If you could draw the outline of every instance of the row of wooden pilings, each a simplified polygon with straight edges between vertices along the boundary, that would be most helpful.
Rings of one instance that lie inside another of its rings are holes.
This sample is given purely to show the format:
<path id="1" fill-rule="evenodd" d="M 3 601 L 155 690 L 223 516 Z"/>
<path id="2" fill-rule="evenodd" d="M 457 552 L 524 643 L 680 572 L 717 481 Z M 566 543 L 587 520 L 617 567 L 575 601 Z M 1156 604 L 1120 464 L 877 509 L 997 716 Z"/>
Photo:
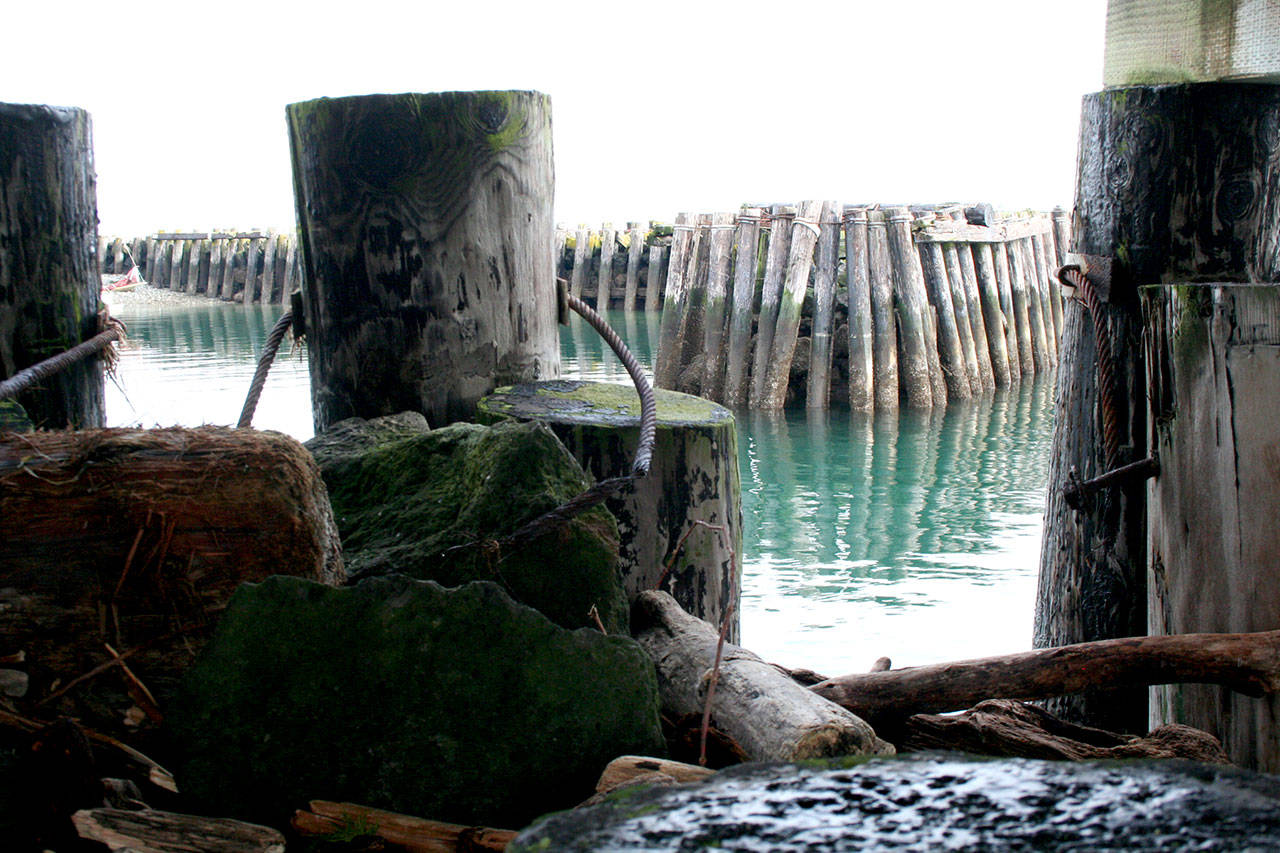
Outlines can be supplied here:
<path id="1" fill-rule="evenodd" d="M 731 406 L 774 411 L 790 403 L 825 409 L 834 397 L 846 399 L 853 410 L 929 409 L 1015 384 L 1024 378 L 1054 369 L 1062 327 L 1062 296 L 1054 280 L 1069 241 L 1069 218 L 1063 209 L 995 221 L 990 206 L 842 206 L 832 201 L 809 201 L 710 215 L 679 214 L 674 225 L 662 295 L 660 344 L 654 372 L 656 386 L 694 394 Z M 629 276 L 623 307 L 634 304 Z M 657 298 L 652 284 L 646 296 L 647 307 Z M 650 281 L 656 264 L 650 255 Z"/>
<path id="2" fill-rule="evenodd" d="M 99 237 L 99 252 L 103 273 L 125 273 L 136 263 L 147 282 L 156 287 L 245 304 L 288 304 L 288 294 L 301 282 L 300 261 L 296 237 L 289 233 L 231 230 L 207 232 L 161 232 L 151 236 L 129 240 Z"/>

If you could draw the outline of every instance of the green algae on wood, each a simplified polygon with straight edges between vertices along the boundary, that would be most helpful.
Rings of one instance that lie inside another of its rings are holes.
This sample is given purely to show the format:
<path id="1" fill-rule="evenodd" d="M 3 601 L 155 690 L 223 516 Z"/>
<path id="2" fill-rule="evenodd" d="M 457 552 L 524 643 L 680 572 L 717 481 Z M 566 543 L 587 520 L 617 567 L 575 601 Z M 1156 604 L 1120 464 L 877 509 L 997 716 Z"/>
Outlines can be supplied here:
<path id="1" fill-rule="evenodd" d="M 317 429 L 351 416 L 374 417 L 413 409 L 436 425 L 468 418 L 477 400 L 497 385 L 559 375 L 554 290 L 550 101 L 536 92 L 451 92 L 322 99 L 290 105 L 288 115 L 302 252 L 314 415 Z"/>
<path id="2" fill-rule="evenodd" d="M 606 504 L 619 523 L 619 567 L 628 598 L 656 586 L 681 536 L 692 530 L 663 585 L 687 611 L 716 625 L 732 602 L 735 618 L 729 639 L 737 637 L 736 616 L 742 555 L 741 502 L 735 419 L 730 411 L 705 399 L 658 389 L 656 395 L 658 416 L 653 464 L 649 475 Z M 628 474 L 639 440 L 640 400 L 631 386 L 562 380 L 500 388 L 479 403 L 478 418 L 492 422 L 510 419 L 543 423 L 551 428 L 579 462 L 597 479 Z M 702 524 L 724 527 L 727 539 Z"/>

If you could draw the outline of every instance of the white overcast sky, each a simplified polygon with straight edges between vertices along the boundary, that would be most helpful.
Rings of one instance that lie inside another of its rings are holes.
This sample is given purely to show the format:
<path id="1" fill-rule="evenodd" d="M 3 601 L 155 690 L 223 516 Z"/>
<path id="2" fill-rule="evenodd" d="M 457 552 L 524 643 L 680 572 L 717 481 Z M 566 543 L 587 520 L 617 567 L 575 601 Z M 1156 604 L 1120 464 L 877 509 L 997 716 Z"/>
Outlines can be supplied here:
<path id="1" fill-rule="evenodd" d="M 536 89 L 552 96 L 558 222 L 570 223 L 672 218 L 676 211 L 732 210 L 742 203 L 825 198 L 863 202 L 990 201 L 999 208 L 1070 206 L 1081 95 L 1101 88 L 1106 0 L 862 0 L 790 2 L 501 2 L 497 0 L 309 2 L 10 2 L 0 16 L 7 36 L 0 57 L 0 101 L 79 106 L 93 114 L 101 234 L 133 236 L 161 229 L 293 226 L 292 188 L 284 109 L 289 102 L 324 96 L 471 89 Z"/>

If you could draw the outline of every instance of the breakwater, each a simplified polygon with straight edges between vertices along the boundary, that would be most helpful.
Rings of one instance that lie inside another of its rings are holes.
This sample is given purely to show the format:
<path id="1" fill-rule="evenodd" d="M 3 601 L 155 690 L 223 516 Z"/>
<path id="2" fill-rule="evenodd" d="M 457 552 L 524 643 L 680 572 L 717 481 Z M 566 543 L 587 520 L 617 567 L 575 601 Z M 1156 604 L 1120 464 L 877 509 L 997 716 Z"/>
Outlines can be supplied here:
<path id="1" fill-rule="evenodd" d="M 301 283 L 300 255 L 295 234 L 256 230 L 226 230 L 205 232 L 159 232 L 153 235 L 133 239 L 99 237 L 98 253 L 102 272 L 108 274 L 126 273 L 135 262 L 146 280 L 153 286 L 222 300 L 253 304 L 288 304 L 288 294 Z"/>
<path id="2" fill-rule="evenodd" d="M 557 232 L 558 274 L 569 281 L 570 291 L 599 308 L 662 310 L 661 341 L 653 375 L 657 386 L 699 395 L 735 407 L 775 411 L 791 404 L 824 409 L 835 399 L 861 411 L 938 408 L 1054 369 L 1062 326 L 1062 301 L 1054 272 L 1063 262 L 1070 231 L 1066 211 L 998 216 L 989 205 L 841 205 L 836 202 L 805 201 L 798 204 L 745 207 L 733 213 L 680 214 L 669 229 L 641 224 Z"/>

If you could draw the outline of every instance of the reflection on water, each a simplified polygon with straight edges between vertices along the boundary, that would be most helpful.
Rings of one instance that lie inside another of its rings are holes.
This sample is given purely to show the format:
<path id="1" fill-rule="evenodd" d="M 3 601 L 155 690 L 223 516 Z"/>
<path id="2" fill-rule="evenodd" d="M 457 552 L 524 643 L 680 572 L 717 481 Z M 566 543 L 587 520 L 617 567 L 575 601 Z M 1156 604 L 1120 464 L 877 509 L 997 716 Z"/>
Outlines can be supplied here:
<path id="1" fill-rule="evenodd" d="M 1052 382 L 1043 381 L 983 400 L 951 405 L 945 413 L 866 417 L 840 412 L 738 415 L 745 541 L 742 623 L 745 644 L 768 659 L 834 674 L 864 670 L 881 654 L 904 666 L 1029 648 L 1050 433 Z M 113 310 L 129 324 L 130 340 L 120 367 L 120 388 L 108 386 L 108 417 L 111 424 L 235 423 L 259 352 L 280 308 L 211 304 L 196 306 L 119 305 Z M 312 435 L 306 356 L 282 354 L 272 371 L 253 423 L 305 439 Z M 593 331 L 577 318 L 560 332 L 563 375 L 626 384 L 626 370 Z M 610 312 L 609 319 L 644 365 L 651 365 L 659 331 L 656 316 Z"/>

